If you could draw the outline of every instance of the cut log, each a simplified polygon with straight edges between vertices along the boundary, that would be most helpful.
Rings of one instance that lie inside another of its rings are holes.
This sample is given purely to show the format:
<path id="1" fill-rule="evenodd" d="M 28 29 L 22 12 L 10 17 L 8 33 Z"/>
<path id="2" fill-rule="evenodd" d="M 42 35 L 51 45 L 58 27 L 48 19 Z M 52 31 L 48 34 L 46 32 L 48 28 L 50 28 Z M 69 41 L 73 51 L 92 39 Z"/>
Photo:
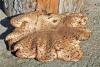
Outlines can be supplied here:
<path id="1" fill-rule="evenodd" d="M 44 10 L 49 13 L 58 13 L 59 5 L 59 0 L 37 0 L 38 5 L 37 6 L 37 10 L 41 11 Z"/>
<path id="2" fill-rule="evenodd" d="M 44 10 L 49 13 L 57 13 L 72 12 L 82 12 L 83 11 L 84 3 L 85 0 L 4 0 L 4 10 L 7 15 L 10 16 L 22 13 L 26 12 L 33 11 L 37 10 L 42 11 Z"/>
<path id="3" fill-rule="evenodd" d="M 22 13 L 31 11 L 35 11 L 36 4 L 36 0 L 4 0 L 4 10 L 7 15 L 10 16 Z"/>

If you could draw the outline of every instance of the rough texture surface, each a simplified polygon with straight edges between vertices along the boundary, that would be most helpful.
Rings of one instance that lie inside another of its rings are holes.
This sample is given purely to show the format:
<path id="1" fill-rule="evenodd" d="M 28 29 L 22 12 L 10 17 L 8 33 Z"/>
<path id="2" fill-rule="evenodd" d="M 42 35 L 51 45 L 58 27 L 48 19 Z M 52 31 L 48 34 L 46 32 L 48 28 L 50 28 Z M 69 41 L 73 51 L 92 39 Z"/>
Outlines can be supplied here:
<path id="1" fill-rule="evenodd" d="M 86 0 L 13 0 L 7 1 L 9 0 L 3 0 L 4 2 L 4 7 L 5 9 L 4 10 L 8 17 L 9 16 L 10 16 L 22 13 L 32 11 L 36 11 L 34 10 L 40 9 L 48 11 L 50 13 L 57 13 L 72 12 L 82 12 L 82 11 L 84 7 L 84 1 Z"/>
<path id="2" fill-rule="evenodd" d="M 3 0 L 4 2 L 4 7 L 5 9 L 4 10 L 8 17 L 9 16 L 10 16 L 18 14 L 25 12 L 34 11 L 36 7 L 36 0 L 13 0 L 7 1 L 9 0 Z"/>
<path id="3" fill-rule="evenodd" d="M 3 67 L 15 67 L 13 66 L 18 67 L 68 67 L 66 66 L 71 67 L 100 67 L 100 52 L 99 54 L 100 50 L 100 20 L 99 22 L 100 18 L 100 0 L 86 0 L 85 10 L 84 10 L 89 17 L 89 22 L 87 23 L 90 30 L 91 28 L 92 32 L 92 35 L 90 39 L 88 40 L 90 41 L 83 42 L 81 43 L 81 47 L 82 47 L 84 51 L 84 55 L 82 60 L 78 62 L 66 62 L 58 60 L 56 60 L 52 62 L 42 63 L 37 61 L 33 59 L 21 59 L 17 58 L 10 54 L 10 52 L 6 50 L 6 46 L 3 40 L 3 36 L 6 36 L 4 35 L 0 36 L 1 40 L 0 41 L 0 66 Z M 7 27 L 6 21 L 2 21 L 4 22 L 0 22 L 3 25 L 0 25 L 0 34 L 2 34 L 4 32 L 9 28 L 12 29 L 9 27 Z M 5 28 L 6 27 L 8 28 Z"/>
<path id="4" fill-rule="evenodd" d="M 6 39 L 5 39 L 8 44 L 9 48 L 13 54 L 14 53 L 17 57 L 24 58 L 34 58 L 42 62 L 51 61 L 55 59 L 61 59 L 67 61 L 78 61 L 82 58 L 83 54 L 82 49 L 80 47 L 80 41 L 82 41 L 87 40 L 90 36 L 91 32 L 86 28 L 86 22 L 88 18 L 82 14 L 80 13 L 73 13 L 55 14 L 49 14 L 51 15 L 41 13 L 37 11 L 35 12 L 30 12 L 26 13 L 13 17 L 10 21 L 11 25 L 15 27 L 15 29 L 11 33 L 7 35 Z"/>
<path id="5" fill-rule="evenodd" d="M 0 8 L 0 20 L 4 19 L 6 16 Z"/>

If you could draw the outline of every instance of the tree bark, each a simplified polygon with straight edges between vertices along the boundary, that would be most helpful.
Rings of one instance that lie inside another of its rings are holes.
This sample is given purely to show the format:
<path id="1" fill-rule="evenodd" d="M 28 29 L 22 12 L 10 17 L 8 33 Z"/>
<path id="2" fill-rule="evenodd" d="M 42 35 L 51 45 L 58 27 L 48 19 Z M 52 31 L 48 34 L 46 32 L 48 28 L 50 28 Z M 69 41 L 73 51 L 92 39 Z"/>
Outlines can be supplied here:
<path id="1" fill-rule="evenodd" d="M 84 1 L 86 0 L 3 0 L 4 2 L 4 10 L 7 15 L 10 16 L 22 13 L 31 11 L 40 10 L 40 11 L 43 10 L 47 11 L 49 13 L 57 13 L 72 12 L 82 12 L 84 7 Z"/>
<path id="2" fill-rule="evenodd" d="M 5 13 L 9 16 L 10 16 L 22 13 L 31 11 L 35 11 L 36 4 L 36 0 L 4 0 L 4 7 Z"/>
<path id="3" fill-rule="evenodd" d="M 82 12 L 84 8 L 84 1 L 86 0 L 60 0 L 59 5 L 59 13 L 70 12 Z"/>

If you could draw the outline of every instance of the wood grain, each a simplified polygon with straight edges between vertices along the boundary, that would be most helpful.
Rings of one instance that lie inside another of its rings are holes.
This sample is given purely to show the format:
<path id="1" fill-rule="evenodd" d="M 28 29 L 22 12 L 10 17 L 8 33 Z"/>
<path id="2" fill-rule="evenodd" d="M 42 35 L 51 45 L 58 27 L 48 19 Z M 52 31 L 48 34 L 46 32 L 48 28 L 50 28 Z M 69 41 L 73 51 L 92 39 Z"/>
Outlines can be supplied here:
<path id="1" fill-rule="evenodd" d="M 37 0 L 37 10 L 42 11 L 40 10 L 44 10 L 49 13 L 58 13 L 59 4 L 59 0 Z"/>

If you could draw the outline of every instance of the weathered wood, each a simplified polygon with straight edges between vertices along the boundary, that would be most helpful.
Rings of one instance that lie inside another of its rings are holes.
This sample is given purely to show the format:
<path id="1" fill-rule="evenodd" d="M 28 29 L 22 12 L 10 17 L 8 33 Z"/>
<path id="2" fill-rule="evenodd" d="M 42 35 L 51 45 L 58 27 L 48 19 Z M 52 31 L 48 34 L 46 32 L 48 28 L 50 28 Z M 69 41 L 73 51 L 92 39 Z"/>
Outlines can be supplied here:
<path id="1" fill-rule="evenodd" d="M 59 0 L 37 0 L 37 10 L 41 11 L 44 10 L 49 13 L 58 13 L 59 11 L 58 12 L 59 6 Z"/>
<path id="2" fill-rule="evenodd" d="M 25 12 L 34 11 L 35 9 L 36 4 L 36 0 L 4 0 L 4 7 L 6 8 L 4 8 L 7 15 L 9 16 L 14 15 Z"/>
<path id="3" fill-rule="evenodd" d="M 59 5 L 59 0 L 50 0 L 50 7 L 49 5 L 50 9 L 49 11 L 52 13 L 58 13 Z"/>
<path id="4" fill-rule="evenodd" d="M 59 13 L 70 12 L 82 12 L 82 11 L 84 7 L 84 1 L 86 0 L 60 0 L 59 7 Z"/>
<path id="5" fill-rule="evenodd" d="M 37 10 L 35 9 L 42 11 L 40 10 L 45 10 L 50 13 L 57 13 L 72 12 L 81 12 L 82 11 L 84 6 L 84 1 L 86 0 L 4 0 L 4 5 L 5 9 L 4 9 L 7 15 L 9 16 L 14 15 L 25 12 L 33 11 Z"/>
<path id="6" fill-rule="evenodd" d="M 0 10 L 0 21 L 6 17 L 7 17 L 1 9 Z"/>

